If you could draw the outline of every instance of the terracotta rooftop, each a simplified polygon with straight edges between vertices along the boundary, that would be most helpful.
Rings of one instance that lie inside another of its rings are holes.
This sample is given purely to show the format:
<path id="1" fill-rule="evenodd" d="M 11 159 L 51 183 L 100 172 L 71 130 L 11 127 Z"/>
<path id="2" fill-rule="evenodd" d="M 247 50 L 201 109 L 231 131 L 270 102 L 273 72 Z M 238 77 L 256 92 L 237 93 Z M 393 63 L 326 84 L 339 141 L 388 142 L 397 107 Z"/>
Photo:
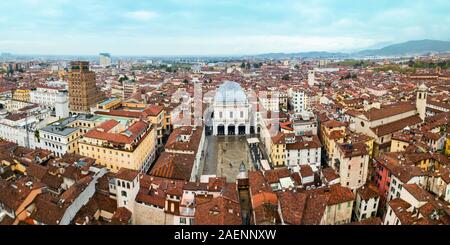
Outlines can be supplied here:
<path id="1" fill-rule="evenodd" d="M 363 143 L 347 144 L 339 144 L 338 142 L 338 146 L 341 152 L 344 154 L 345 158 L 353 157 L 358 156 L 368 155 L 367 145 Z"/>
<path id="2" fill-rule="evenodd" d="M 423 123 L 422 122 L 421 118 L 417 115 L 409 117 L 387 124 L 382 125 L 371 129 L 376 135 L 380 137 L 382 136 L 391 134 L 402 130 L 408 127 L 414 126 L 418 124 Z"/>
<path id="3" fill-rule="evenodd" d="M 374 108 L 369 111 L 364 113 L 364 114 L 368 119 L 370 121 L 374 121 L 390 117 L 404 113 L 416 110 L 416 106 L 412 104 L 403 102 L 395 104 L 386 106 L 385 106 L 380 109 Z"/>
<path id="4" fill-rule="evenodd" d="M 425 202 L 433 198 L 432 195 L 420 187 L 416 184 L 404 184 L 403 187 L 406 191 L 412 195 L 417 201 L 421 202 Z"/>
<path id="5" fill-rule="evenodd" d="M 116 120 L 112 120 L 103 123 L 97 127 L 88 131 L 84 136 L 86 138 L 92 138 L 102 140 L 109 142 L 116 143 L 130 144 L 134 142 L 137 138 L 145 132 L 150 125 L 146 122 L 142 121 L 138 121 L 134 123 L 130 126 L 123 132 L 119 133 L 109 132 L 113 127 L 118 124 Z"/>
<path id="6" fill-rule="evenodd" d="M 163 152 L 157 160 L 149 175 L 160 177 L 189 181 L 191 177 L 191 174 L 195 159 L 195 155 L 173 153 Z"/>
<path id="7" fill-rule="evenodd" d="M 196 205 L 195 212 L 195 225 L 241 225 L 242 223 L 241 211 L 239 202 L 233 201 L 223 197 L 217 197 L 203 203 Z"/>
<path id="8" fill-rule="evenodd" d="M 331 185 L 329 188 L 329 192 L 327 192 L 329 196 L 328 200 L 327 205 L 331 206 L 332 205 L 336 205 L 342 203 L 350 202 L 355 200 L 355 197 L 350 188 L 343 187 L 339 184 L 336 185 Z"/>
<path id="9" fill-rule="evenodd" d="M 377 187 L 373 185 L 370 184 L 357 189 L 357 193 L 361 198 L 363 200 L 368 200 L 370 199 L 379 197 L 380 195 Z"/>
<path id="10" fill-rule="evenodd" d="M 334 120 L 328 120 L 330 121 L 323 122 L 322 125 L 328 128 L 343 127 L 344 127 L 347 125 L 343 122 L 342 122 Z"/>
<path id="11" fill-rule="evenodd" d="M 115 178 L 122 180 L 128 181 L 130 182 L 134 181 L 139 174 L 139 171 L 135 170 L 133 170 L 125 168 L 122 168 L 116 173 Z"/>
<path id="12" fill-rule="evenodd" d="M 279 198 L 280 202 L 280 206 L 283 219 L 285 223 L 293 225 L 298 225 L 302 224 L 304 212 L 307 200 L 308 195 L 306 193 L 302 193 L 290 191 L 285 191 L 287 192 L 282 192 L 278 193 Z"/>

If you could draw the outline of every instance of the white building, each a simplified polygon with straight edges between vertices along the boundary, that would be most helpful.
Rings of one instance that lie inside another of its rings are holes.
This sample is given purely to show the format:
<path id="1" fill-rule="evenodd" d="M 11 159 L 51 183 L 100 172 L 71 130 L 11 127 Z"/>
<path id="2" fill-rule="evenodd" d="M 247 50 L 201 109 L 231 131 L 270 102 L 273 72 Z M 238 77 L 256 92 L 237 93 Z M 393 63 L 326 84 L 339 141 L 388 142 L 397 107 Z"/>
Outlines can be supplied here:
<path id="1" fill-rule="evenodd" d="M 63 118 L 68 116 L 69 109 L 68 106 L 69 105 L 68 100 L 68 94 L 66 90 L 60 88 L 54 87 L 47 87 L 41 86 L 30 92 L 30 99 L 31 103 L 33 103 L 44 106 L 48 108 L 54 109 L 56 112 L 56 117 Z"/>
<path id="2" fill-rule="evenodd" d="M 448 207 L 446 207 L 447 203 L 437 198 L 426 191 L 416 184 L 405 184 L 398 198 L 389 201 L 386 214 L 383 224 L 386 225 L 443 225 L 447 224 L 448 216 Z"/>
<path id="3" fill-rule="evenodd" d="M 0 120 L 0 139 L 6 140 L 17 144 L 20 146 L 35 149 L 38 143 L 34 133 L 33 128 L 37 121 L 35 117 L 30 117 L 26 120 L 26 115 L 20 115 L 14 114 L 16 115 L 11 115 L 7 117 Z"/>
<path id="4" fill-rule="evenodd" d="M 66 93 L 65 95 L 57 96 L 55 99 L 55 115 L 58 119 L 65 118 L 69 117 L 70 113 L 69 108 L 69 99 Z"/>
<path id="5" fill-rule="evenodd" d="M 379 205 L 380 196 L 377 187 L 371 185 L 367 185 L 369 186 L 364 186 L 360 188 L 356 191 L 356 199 L 354 209 L 354 214 L 355 220 L 360 221 L 371 218 L 376 216 Z"/>
<path id="6" fill-rule="evenodd" d="M 72 153 L 79 154 L 78 143 L 78 139 L 83 135 L 90 129 L 95 127 L 99 123 L 98 119 L 101 118 L 97 116 L 83 115 L 79 115 L 70 117 L 47 126 L 39 130 L 40 148 L 48 150 L 54 153 L 55 156 L 60 157 L 67 153 Z"/>
<path id="7" fill-rule="evenodd" d="M 304 91 L 298 90 L 293 90 L 291 94 L 292 96 L 290 103 L 291 101 L 291 106 L 292 106 L 295 113 L 301 113 L 307 110 L 308 110 L 309 106 L 308 105 L 308 97 Z"/>
<path id="8" fill-rule="evenodd" d="M 214 98 L 213 107 L 214 112 L 213 115 L 213 135 L 243 135 L 250 134 L 254 129 L 256 124 L 255 115 L 252 110 L 250 104 L 244 91 L 238 83 L 230 81 L 228 81 L 219 87 Z"/>
<path id="9" fill-rule="evenodd" d="M 310 166 L 315 173 L 320 167 L 321 161 L 321 144 L 319 139 L 317 136 L 307 137 L 305 136 L 301 137 L 298 136 L 294 137 L 286 138 L 286 165 L 295 171 L 300 170 L 300 166 L 306 165 Z"/>
<path id="10" fill-rule="evenodd" d="M 134 213 L 135 200 L 140 188 L 139 177 L 139 171 L 122 168 L 118 172 L 115 177 L 116 194 L 117 202 L 117 206 L 118 208 L 122 207 L 126 208 L 133 213 Z"/>
<path id="11" fill-rule="evenodd" d="M 390 201 L 397 198 L 400 198 L 403 187 L 406 184 L 416 184 L 422 186 L 424 183 L 424 177 L 421 173 L 417 171 L 418 169 L 417 167 L 413 166 L 402 166 L 400 167 L 400 171 L 396 172 L 394 171 L 391 176 L 391 180 L 387 197 L 387 201 Z"/>
<path id="12" fill-rule="evenodd" d="M 272 138 L 271 148 L 269 149 L 268 154 L 270 156 L 272 164 L 276 166 L 287 166 L 295 172 L 299 172 L 302 165 L 309 165 L 315 173 L 319 170 L 321 162 L 321 143 L 317 135 L 309 136 L 297 136 L 293 134 L 280 133 Z"/>
<path id="13" fill-rule="evenodd" d="M 49 122 L 50 116 L 50 111 L 47 109 L 41 109 L 40 111 L 23 113 L 11 114 L 0 119 L 0 138 L 17 144 L 20 146 L 34 149 L 40 146 L 39 140 L 35 135 L 36 130 L 39 130 L 42 126 Z"/>
<path id="14" fill-rule="evenodd" d="M 301 113 L 293 115 L 291 118 L 292 124 L 292 128 L 293 128 L 296 135 L 301 135 L 310 134 L 317 135 L 318 133 L 318 124 L 317 119 L 313 113 L 311 112 L 306 111 Z"/>
<path id="15" fill-rule="evenodd" d="M 37 104 L 42 105 L 49 108 L 54 108 L 56 103 L 57 98 L 67 98 L 68 94 L 66 90 L 56 87 L 48 87 L 40 86 L 42 87 L 38 87 L 30 92 L 30 102 L 33 103 Z"/>
<path id="16" fill-rule="evenodd" d="M 101 53 L 100 56 L 100 66 L 104 67 L 102 68 L 107 68 L 111 66 L 112 62 L 112 59 L 110 54 L 108 53 Z"/>

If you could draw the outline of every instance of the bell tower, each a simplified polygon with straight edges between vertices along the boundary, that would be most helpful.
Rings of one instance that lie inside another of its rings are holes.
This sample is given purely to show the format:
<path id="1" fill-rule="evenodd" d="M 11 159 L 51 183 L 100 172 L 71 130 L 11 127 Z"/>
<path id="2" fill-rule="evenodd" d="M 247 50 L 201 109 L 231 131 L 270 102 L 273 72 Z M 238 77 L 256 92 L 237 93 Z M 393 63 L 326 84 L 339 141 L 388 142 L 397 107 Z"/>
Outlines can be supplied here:
<path id="1" fill-rule="evenodd" d="M 423 122 L 425 121 L 426 113 L 427 96 L 427 92 L 428 88 L 423 84 L 421 84 L 418 89 L 417 91 L 416 106 L 419 115 Z"/>

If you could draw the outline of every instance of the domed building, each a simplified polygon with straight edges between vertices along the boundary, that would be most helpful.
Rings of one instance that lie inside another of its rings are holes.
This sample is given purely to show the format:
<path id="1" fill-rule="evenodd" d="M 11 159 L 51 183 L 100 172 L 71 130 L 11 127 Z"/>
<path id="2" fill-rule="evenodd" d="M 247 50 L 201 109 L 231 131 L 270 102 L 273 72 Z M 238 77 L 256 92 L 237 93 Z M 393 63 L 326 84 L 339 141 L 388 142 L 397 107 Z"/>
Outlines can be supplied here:
<path id="1" fill-rule="evenodd" d="M 227 81 L 219 87 L 214 98 L 213 107 L 214 107 L 213 120 L 213 135 L 246 135 L 254 133 L 255 119 L 254 113 L 252 113 L 250 109 L 251 108 L 247 97 L 242 87 L 237 82 Z"/>

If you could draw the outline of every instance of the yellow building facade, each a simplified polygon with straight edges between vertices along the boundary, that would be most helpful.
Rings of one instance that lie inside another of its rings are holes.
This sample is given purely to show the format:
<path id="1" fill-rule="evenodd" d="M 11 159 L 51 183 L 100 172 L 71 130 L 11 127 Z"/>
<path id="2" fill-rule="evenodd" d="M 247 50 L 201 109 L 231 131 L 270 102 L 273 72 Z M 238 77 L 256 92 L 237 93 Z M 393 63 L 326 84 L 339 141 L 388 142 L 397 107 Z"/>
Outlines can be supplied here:
<path id="1" fill-rule="evenodd" d="M 400 152 L 405 151 L 405 150 L 409 145 L 409 143 L 401 140 L 396 139 L 392 139 L 391 144 L 390 152 Z"/>
<path id="2" fill-rule="evenodd" d="M 125 144 L 109 140 L 106 138 L 114 138 L 114 136 L 104 136 L 109 132 L 101 132 L 97 138 L 95 133 L 87 133 L 79 142 L 79 150 L 81 155 L 96 159 L 98 164 L 106 167 L 116 174 L 121 168 L 126 168 L 141 171 L 147 171 L 155 158 L 156 144 L 156 129 L 149 124 L 146 132 L 141 135 L 137 136 L 140 140 Z M 98 130 L 97 127 L 91 130 Z"/>
<path id="3" fill-rule="evenodd" d="M 13 100 L 15 100 L 25 102 L 30 102 L 30 94 L 31 90 L 27 89 L 18 89 L 14 91 L 13 96 Z"/>
<path id="4" fill-rule="evenodd" d="M 270 157 L 274 166 L 280 167 L 285 165 L 285 158 L 286 144 L 274 144 L 276 143 L 272 144 Z"/>
<path id="5" fill-rule="evenodd" d="M 344 124 L 336 121 L 330 121 L 323 123 L 321 126 L 320 132 L 323 143 L 324 146 L 329 158 L 330 158 L 334 155 L 334 151 L 336 143 L 343 143 L 345 135 L 346 135 L 346 128 Z"/>

